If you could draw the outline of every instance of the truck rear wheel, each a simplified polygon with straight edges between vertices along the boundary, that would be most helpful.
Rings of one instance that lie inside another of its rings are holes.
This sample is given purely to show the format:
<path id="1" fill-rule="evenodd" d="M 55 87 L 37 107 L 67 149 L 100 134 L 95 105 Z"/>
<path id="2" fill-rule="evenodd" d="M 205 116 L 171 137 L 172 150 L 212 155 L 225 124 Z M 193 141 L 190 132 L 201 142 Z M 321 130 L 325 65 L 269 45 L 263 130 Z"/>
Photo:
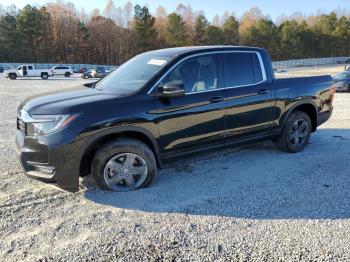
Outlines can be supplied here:
<path id="1" fill-rule="evenodd" d="M 70 72 L 67 72 L 63 75 L 66 77 L 70 77 L 71 73 L 70 75 Z"/>
<path id="2" fill-rule="evenodd" d="M 42 79 L 47 80 L 48 78 L 48 74 L 46 73 L 42 73 L 41 76 Z"/>
<path id="3" fill-rule="evenodd" d="M 281 136 L 277 139 L 276 143 L 278 148 L 286 152 L 294 153 L 302 151 L 306 146 L 309 140 L 311 133 L 311 129 L 312 127 L 310 117 L 306 113 L 299 111 L 293 111 L 290 115 L 284 126 Z"/>
<path id="4" fill-rule="evenodd" d="M 98 187 L 107 190 L 111 190 L 119 192 L 135 190 L 141 188 L 147 187 L 151 183 L 155 176 L 157 168 L 155 157 L 151 149 L 144 143 L 138 140 L 130 138 L 120 138 L 106 144 L 101 147 L 96 153 L 92 163 L 91 172 L 92 178 Z"/>
<path id="5" fill-rule="evenodd" d="M 15 73 L 11 73 L 10 75 L 9 73 L 9 77 L 11 80 L 15 80 L 17 77 L 17 75 Z"/>

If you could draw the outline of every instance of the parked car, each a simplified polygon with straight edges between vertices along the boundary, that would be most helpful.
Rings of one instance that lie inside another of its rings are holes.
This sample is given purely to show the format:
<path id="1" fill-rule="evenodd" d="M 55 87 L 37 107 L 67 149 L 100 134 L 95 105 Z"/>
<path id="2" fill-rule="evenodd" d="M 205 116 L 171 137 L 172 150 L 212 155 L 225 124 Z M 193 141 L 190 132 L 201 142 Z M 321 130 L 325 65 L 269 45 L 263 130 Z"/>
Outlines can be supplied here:
<path id="1" fill-rule="evenodd" d="M 106 71 L 105 68 L 101 67 L 98 67 L 98 68 L 91 70 L 91 76 L 94 78 L 102 78 L 106 76 L 109 72 Z"/>
<path id="2" fill-rule="evenodd" d="M 18 77 L 40 77 L 45 80 L 49 78 L 50 75 L 51 77 L 51 70 L 47 69 L 36 69 L 34 65 L 30 64 L 22 64 L 24 65 L 20 65 L 17 69 L 13 68 L 6 70 L 4 70 L 4 74 L 6 78 L 11 78 L 9 79 L 14 80 Z"/>
<path id="3" fill-rule="evenodd" d="M 333 77 L 334 85 L 336 87 L 337 91 L 350 91 L 350 71 L 344 71 L 338 74 Z"/>
<path id="4" fill-rule="evenodd" d="M 80 68 L 79 71 L 79 73 L 83 73 L 87 71 L 89 71 L 85 68 Z"/>
<path id="5" fill-rule="evenodd" d="M 86 71 L 80 74 L 80 77 L 84 79 L 92 78 L 91 70 L 87 70 L 89 71 Z"/>
<path id="6" fill-rule="evenodd" d="M 80 77 L 84 79 L 93 78 L 102 78 L 106 76 L 106 75 L 110 73 L 108 72 L 103 68 L 102 67 L 94 69 L 85 72 L 81 74 L 80 73 Z"/>
<path id="7" fill-rule="evenodd" d="M 210 47 L 186 47 L 152 51 L 138 55 L 122 65 L 100 81 L 69 90 L 65 89 L 46 95 L 41 95 L 26 99 L 20 105 L 18 110 L 16 143 L 23 169 L 28 176 L 53 183 L 66 190 L 75 191 L 79 189 L 79 176 L 90 174 L 97 185 L 103 189 L 122 191 L 132 190 L 148 186 L 152 181 L 158 168 L 171 165 L 174 159 L 180 159 L 196 153 L 223 149 L 225 147 L 268 139 L 275 141 L 277 146 L 284 151 L 294 153 L 303 150 L 308 143 L 311 133 L 316 131 L 317 127 L 329 119 L 333 108 L 332 103 L 335 90 L 332 86 L 332 76 L 321 76 L 275 79 L 269 55 L 265 49 L 245 47 L 214 46 Z"/>
<path id="8" fill-rule="evenodd" d="M 66 77 L 69 77 L 74 74 L 74 72 L 72 68 L 68 66 L 64 66 L 58 65 L 59 66 L 55 66 L 51 68 L 51 72 L 52 76 L 57 76 L 62 75 Z"/>

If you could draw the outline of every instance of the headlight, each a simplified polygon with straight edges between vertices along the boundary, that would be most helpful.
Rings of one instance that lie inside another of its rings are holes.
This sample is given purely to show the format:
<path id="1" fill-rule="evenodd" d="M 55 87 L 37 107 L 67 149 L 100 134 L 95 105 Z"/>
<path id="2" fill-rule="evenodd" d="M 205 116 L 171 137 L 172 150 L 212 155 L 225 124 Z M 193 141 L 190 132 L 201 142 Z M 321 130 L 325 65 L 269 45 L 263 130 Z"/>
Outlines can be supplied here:
<path id="1" fill-rule="evenodd" d="M 31 115 L 30 118 L 32 119 L 25 121 L 27 124 L 27 134 L 36 136 L 45 135 L 51 133 L 56 132 L 64 128 L 65 127 L 79 115 L 75 114 L 73 115 Z"/>

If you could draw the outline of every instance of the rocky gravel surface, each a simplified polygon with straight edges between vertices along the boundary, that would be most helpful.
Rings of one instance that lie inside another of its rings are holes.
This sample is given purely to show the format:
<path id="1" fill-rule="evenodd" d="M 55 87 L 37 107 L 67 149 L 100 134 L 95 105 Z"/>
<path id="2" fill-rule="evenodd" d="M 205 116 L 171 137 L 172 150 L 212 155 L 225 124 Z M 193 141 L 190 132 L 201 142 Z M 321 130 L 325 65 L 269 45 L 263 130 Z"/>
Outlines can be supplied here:
<path id="1" fill-rule="evenodd" d="M 214 155 L 177 164 L 174 168 L 162 170 L 149 188 L 127 193 L 104 192 L 96 188 L 89 177 L 82 179 L 80 192 L 73 194 L 61 191 L 49 185 L 28 178 L 23 175 L 16 157 L 13 142 L 15 131 L 16 108 L 21 101 L 29 95 L 84 82 L 78 79 L 24 80 L 9 81 L 0 76 L 0 261 L 104 261 L 108 260 L 123 261 L 276 261 L 350 261 L 350 93 L 336 94 L 334 113 L 330 121 L 313 134 L 308 147 L 303 152 L 296 154 L 281 153 L 269 142 L 237 150 L 221 152 Z"/>

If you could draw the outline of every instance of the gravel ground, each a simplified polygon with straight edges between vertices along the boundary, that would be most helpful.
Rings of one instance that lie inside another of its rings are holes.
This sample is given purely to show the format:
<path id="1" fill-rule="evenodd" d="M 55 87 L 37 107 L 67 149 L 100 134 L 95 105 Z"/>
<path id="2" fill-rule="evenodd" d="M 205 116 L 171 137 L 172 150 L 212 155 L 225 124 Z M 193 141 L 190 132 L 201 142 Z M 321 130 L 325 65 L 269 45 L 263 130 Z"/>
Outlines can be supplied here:
<path id="1" fill-rule="evenodd" d="M 269 142 L 180 164 L 173 168 L 160 171 L 155 181 L 149 188 L 127 193 L 104 192 L 97 189 L 88 177 L 81 181 L 83 189 L 75 194 L 60 191 L 49 185 L 24 177 L 16 157 L 13 144 L 15 129 L 16 109 L 21 100 L 32 94 L 85 82 L 79 79 L 23 80 L 10 81 L 0 76 L 0 177 L 0 261 L 62 261 L 111 260 L 134 261 L 183 260 L 200 261 L 219 260 L 248 261 L 253 260 L 266 261 L 277 260 L 350 261 L 350 94 L 342 93 L 336 95 L 334 113 L 331 119 L 312 135 L 309 146 L 303 152 L 296 154 L 287 154 L 279 151 Z"/>

